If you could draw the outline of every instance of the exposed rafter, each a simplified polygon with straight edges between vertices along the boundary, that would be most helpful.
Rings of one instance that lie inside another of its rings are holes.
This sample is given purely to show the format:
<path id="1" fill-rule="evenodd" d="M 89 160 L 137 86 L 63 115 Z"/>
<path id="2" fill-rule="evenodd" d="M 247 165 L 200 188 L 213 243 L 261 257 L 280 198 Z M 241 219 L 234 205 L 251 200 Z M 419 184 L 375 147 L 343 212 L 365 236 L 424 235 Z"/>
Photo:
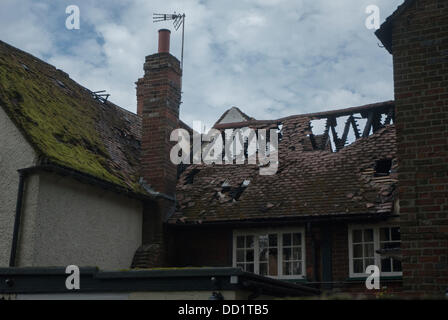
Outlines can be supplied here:
<path id="1" fill-rule="evenodd" d="M 324 133 L 321 135 L 322 139 L 317 146 L 316 137 L 313 133 L 309 135 L 313 149 L 316 150 L 326 150 L 326 148 L 330 138 L 330 131 L 333 138 L 334 147 L 336 152 L 341 150 L 347 144 L 347 140 L 351 129 L 352 129 L 355 140 L 368 137 L 372 133 L 376 132 L 385 126 L 391 124 L 394 120 L 394 105 L 390 105 L 386 107 L 384 106 L 373 107 L 368 109 L 358 110 L 355 109 L 350 113 L 345 110 L 341 113 L 329 113 L 316 116 L 317 119 L 326 119 L 326 123 Z M 345 123 L 341 138 L 339 138 L 337 130 L 336 130 L 338 118 L 348 116 L 348 117 Z M 364 127 L 360 131 L 358 120 L 366 119 Z M 384 122 L 381 121 L 385 115 Z"/>

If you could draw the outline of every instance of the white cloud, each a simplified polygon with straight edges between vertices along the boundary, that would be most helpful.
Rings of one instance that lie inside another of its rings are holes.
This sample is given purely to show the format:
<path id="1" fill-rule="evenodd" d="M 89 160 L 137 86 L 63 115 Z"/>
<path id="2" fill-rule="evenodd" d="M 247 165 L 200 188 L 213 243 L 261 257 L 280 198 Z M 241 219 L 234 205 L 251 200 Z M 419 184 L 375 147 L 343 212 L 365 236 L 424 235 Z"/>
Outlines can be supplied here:
<path id="1" fill-rule="evenodd" d="M 71 32 L 59 27 L 66 17 L 64 5 L 73 4 L 63 0 L 55 6 L 52 1 L 2 0 L 0 4 L 0 39 L 39 56 L 67 72 L 77 81 L 93 90 L 108 90 L 114 102 L 132 111 L 136 109 L 134 82 L 143 75 L 144 57 L 157 50 L 157 28 L 168 27 L 172 30 L 172 53 L 180 58 L 180 33 L 169 24 L 152 24 L 152 13 L 186 12 L 185 55 L 181 117 L 190 124 L 196 119 L 211 125 L 229 107 L 236 105 L 248 114 L 258 119 L 277 118 L 289 115 L 364 104 L 393 98 L 392 65 L 391 55 L 377 45 L 378 41 L 371 30 L 367 30 L 364 24 L 366 6 L 372 4 L 370 0 L 347 0 L 335 1 L 313 0 L 278 0 L 208 1 L 193 0 L 179 1 L 116 0 L 104 2 L 80 0 L 76 1 L 81 10 L 81 33 Z M 383 21 L 403 0 L 377 0 L 375 4 L 381 9 Z"/>

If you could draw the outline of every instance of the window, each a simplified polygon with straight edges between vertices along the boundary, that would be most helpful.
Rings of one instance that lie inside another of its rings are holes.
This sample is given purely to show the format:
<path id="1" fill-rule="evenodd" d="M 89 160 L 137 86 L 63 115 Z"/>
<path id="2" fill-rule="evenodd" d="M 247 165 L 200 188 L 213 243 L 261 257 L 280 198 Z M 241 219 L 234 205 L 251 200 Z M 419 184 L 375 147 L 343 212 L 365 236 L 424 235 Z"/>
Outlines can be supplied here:
<path id="1" fill-rule="evenodd" d="M 370 265 L 377 265 L 380 269 L 383 276 L 388 276 L 402 275 L 401 262 L 399 258 L 394 253 L 400 246 L 400 228 L 395 226 L 351 226 L 349 229 L 349 254 L 350 264 L 349 268 L 351 277 L 366 277 L 365 269 Z"/>
<path id="2" fill-rule="evenodd" d="M 400 249 L 400 231 L 399 227 L 385 227 L 379 229 L 380 239 L 380 250 L 383 250 L 384 254 L 381 257 L 381 264 L 383 272 L 401 272 L 402 270 L 401 265 L 401 261 L 396 258 L 388 256 L 387 252 L 396 249 Z"/>
<path id="3" fill-rule="evenodd" d="M 234 233 L 234 254 L 233 263 L 235 267 L 239 267 L 245 271 L 252 272 L 265 276 L 283 278 L 302 278 L 305 273 L 305 262 L 304 258 L 305 254 L 304 238 L 304 234 L 303 230 L 284 230 L 280 231 L 264 230 L 258 231 L 239 231 Z"/>
<path id="4" fill-rule="evenodd" d="M 247 236 L 241 236 L 237 237 L 237 247 L 236 254 L 237 266 L 241 268 L 245 271 L 254 272 L 254 262 L 255 264 L 254 255 L 254 237 L 252 234 Z"/>

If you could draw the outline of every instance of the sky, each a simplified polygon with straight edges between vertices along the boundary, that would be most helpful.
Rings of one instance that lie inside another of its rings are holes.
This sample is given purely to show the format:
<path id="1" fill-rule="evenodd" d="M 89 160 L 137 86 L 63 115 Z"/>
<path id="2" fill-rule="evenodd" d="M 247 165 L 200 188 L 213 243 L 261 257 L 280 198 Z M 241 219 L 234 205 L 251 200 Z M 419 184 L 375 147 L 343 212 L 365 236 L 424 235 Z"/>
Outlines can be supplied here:
<path id="1" fill-rule="evenodd" d="M 0 0 L 0 40 L 26 51 L 68 73 L 72 79 L 93 91 L 105 90 L 111 95 L 110 100 L 129 111 L 136 112 L 135 81 L 143 75 L 144 56 L 157 52 L 158 28 L 171 28 L 171 53 L 180 59 L 181 47 L 181 31 L 175 31 L 171 22 L 153 23 L 152 13 L 186 13 L 181 119 L 190 125 L 196 120 L 210 126 L 230 107 L 235 106 L 256 119 L 275 119 L 290 115 L 350 107 L 393 99 L 392 56 L 382 47 L 373 30 L 366 27 L 365 22 L 369 15 L 365 9 L 370 5 L 377 5 L 382 23 L 404 0 L 250 0 L 228 1 L 220 0 L 109 0 L 105 1 L 87 0 Z M 80 11 L 80 29 L 66 29 L 66 8 L 70 5 L 77 5 Z"/>

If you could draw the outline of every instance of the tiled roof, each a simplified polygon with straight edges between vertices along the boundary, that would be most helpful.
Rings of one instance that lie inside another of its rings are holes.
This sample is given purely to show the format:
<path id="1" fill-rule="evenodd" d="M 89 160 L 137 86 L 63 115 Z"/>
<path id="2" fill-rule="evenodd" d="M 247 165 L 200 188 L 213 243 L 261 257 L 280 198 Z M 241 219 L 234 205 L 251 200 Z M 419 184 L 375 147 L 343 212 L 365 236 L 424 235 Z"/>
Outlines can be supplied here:
<path id="1" fill-rule="evenodd" d="M 179 224 L 253 220 L 294 217 L 363 214 L 388 214 L 393 211 L 394 193 L 395 188 L 396 152 L 395 127 L 391 122 L 378 122 L 372 134 L 358 139 L 352 143 L 344 146 L 337 152 L 332 152 L 328 147 L 316 148 L 325 137 L 315 135 L 315 146 L 311 143 L 312 130 L 310 120 L 350 114 L 358 112 L 367 118 L 370 112 L 390 113 L 393 108 L 393 102 L 385 102 L 371 105 L 341 110 L 294 116 L 272 121 L 253 121 L 231 124 L 235 127 L 249 126 L 255 128 L 277 128 L 282 125 L 282 138 L 279 144 L 279 167 L 277 173 L 271 176 L 260 176 L 258 165 L 190 165 L 179 179 L 177 189 L 178 209 L 168 222 Z M 376 160 L 390 159 L 393 164 L 391 174 L 383 177 L 375 177 L 374 173 Z M 247 187 L 242 187 L 243 181 L 251 181 Z"/>
<path id="2" fill-rule="evenodd" d="M 233 114 L 237 115 L 241 118 L 245 120 L 243 121 L 256 120 L 243 112 L 237 107 L 232 107 L 223 113 L 221 117 L 216 121 L 215 125 L 221 124 L 220 123 L 224 120 L 225 120 L 228 115 L 233 113 Z"/>
<path id="3" fill-rule="evenodd" d="M 144 193 L 139 184 L 139 161 L 141 126 L 141 118 L 135 114 L 119 107 L 110 102 L 103 102 L 90 91 L 69 78 L 67 74 L 44 62 L 26 53 L 0 41 L 0 104 L 37 152 L 43 162 L 64 166 L 112 183 L 138 193 Z"/>

